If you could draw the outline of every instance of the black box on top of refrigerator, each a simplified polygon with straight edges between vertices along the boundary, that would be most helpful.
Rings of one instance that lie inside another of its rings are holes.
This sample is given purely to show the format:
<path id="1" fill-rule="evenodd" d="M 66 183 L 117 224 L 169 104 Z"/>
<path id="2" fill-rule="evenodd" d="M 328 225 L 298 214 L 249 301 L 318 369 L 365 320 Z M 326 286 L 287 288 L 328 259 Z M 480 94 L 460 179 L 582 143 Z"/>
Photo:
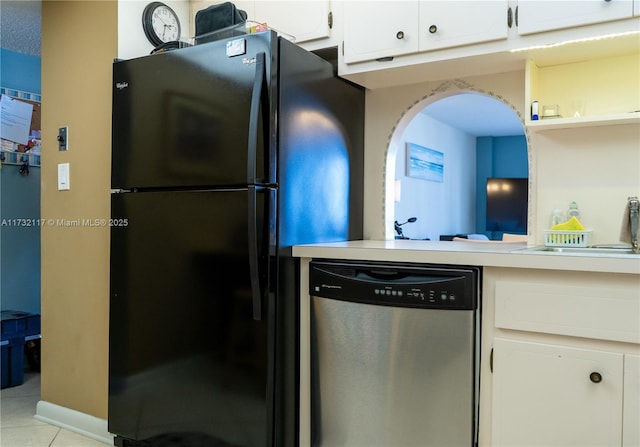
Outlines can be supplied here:
<path id="1" fill-rule="evenodd" d="M 362 239 L 364 90 L 335 76 L 330 63 L 269 31 L 113 63 L 112 204 L 111 246 L 108 428 L 120 446 L 246 446 L 285 447 L 298 445 L 299 285 L 297 263 L 290 255 L 293 244 Z"/>

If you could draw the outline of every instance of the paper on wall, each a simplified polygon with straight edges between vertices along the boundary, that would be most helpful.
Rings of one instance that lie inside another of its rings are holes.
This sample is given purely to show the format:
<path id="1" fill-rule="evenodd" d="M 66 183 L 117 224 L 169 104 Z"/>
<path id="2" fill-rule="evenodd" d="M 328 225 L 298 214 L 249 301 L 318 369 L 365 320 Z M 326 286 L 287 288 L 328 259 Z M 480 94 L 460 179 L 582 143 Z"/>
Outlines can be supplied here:
<path id="1" fill-rule="evenodd" d="M 25 145 L 27 144 L 30 132 L 30 127 L 33 110 L 33 105 L 4 95 L 0 96 L 0 138 Z"/>

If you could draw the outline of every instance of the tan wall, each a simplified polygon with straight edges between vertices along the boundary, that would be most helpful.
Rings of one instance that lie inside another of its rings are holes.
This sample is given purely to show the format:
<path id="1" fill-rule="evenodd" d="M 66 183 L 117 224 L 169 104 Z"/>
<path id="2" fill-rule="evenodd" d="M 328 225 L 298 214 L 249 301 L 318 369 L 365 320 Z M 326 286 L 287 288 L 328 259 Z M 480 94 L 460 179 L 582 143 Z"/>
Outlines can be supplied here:
<path id="1" fill-rule="evenodd" d="M 46 225 L 42 229 L 42 376 L 41 400 L 102 418 L 107 418 L 108 372 L 108 328 L 109 226 L 92 227 L 82 226 L 82 219 L 109 218 L 110 167 L 111 77 L 112 62 L 117 54 L 117 1 L 42 1 L 42 130 L 43 137 L 41 203 L 41 215 Z M 70 162 L 70 191 L 57 191 L 57 164 Z M 60 126 L 69 126 L 69 152 L 58 152 L 56 137 Z M 66 226 L 60 220 L 69 221 L 72 226 Z"/>

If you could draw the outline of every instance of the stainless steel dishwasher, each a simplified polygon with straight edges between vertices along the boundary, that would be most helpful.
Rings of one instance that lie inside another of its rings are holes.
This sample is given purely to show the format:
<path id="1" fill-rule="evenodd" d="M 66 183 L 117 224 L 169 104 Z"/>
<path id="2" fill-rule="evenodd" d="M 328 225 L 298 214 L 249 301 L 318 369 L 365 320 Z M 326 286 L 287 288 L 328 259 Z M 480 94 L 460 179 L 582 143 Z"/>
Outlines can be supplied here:
<path id="1" fill-rule="evenodd" d="M 309 281 L 311 305 L 311 438 L 313 447 L 407 447 L 411 446 L 428 447 L 471 447 L 477 443 L 479 330 L 478 308 L 481 271 L 479 267 L 313 260 L 310 264 Z"/>

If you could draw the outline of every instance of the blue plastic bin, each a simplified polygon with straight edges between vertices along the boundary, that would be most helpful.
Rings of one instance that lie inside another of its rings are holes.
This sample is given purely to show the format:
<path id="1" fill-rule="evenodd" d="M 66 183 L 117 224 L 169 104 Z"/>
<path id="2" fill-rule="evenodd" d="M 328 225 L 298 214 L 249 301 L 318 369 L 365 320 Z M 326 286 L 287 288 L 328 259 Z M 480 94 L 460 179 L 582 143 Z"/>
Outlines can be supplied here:
<path id="1" fill-rule="evenodd" d="M 41 326 L 40 319 L 40 315 L 21 311 L 8 310 L 0 312 L 1 318 L 1 338 L 0 342 L 1 348 L 1 369 L 0 376 L 1 388 L 10 387 L 20 385 L 24 382 L 24 371 L 25 343 L 26 339 L 30 339 L 39 338 Z"/>

